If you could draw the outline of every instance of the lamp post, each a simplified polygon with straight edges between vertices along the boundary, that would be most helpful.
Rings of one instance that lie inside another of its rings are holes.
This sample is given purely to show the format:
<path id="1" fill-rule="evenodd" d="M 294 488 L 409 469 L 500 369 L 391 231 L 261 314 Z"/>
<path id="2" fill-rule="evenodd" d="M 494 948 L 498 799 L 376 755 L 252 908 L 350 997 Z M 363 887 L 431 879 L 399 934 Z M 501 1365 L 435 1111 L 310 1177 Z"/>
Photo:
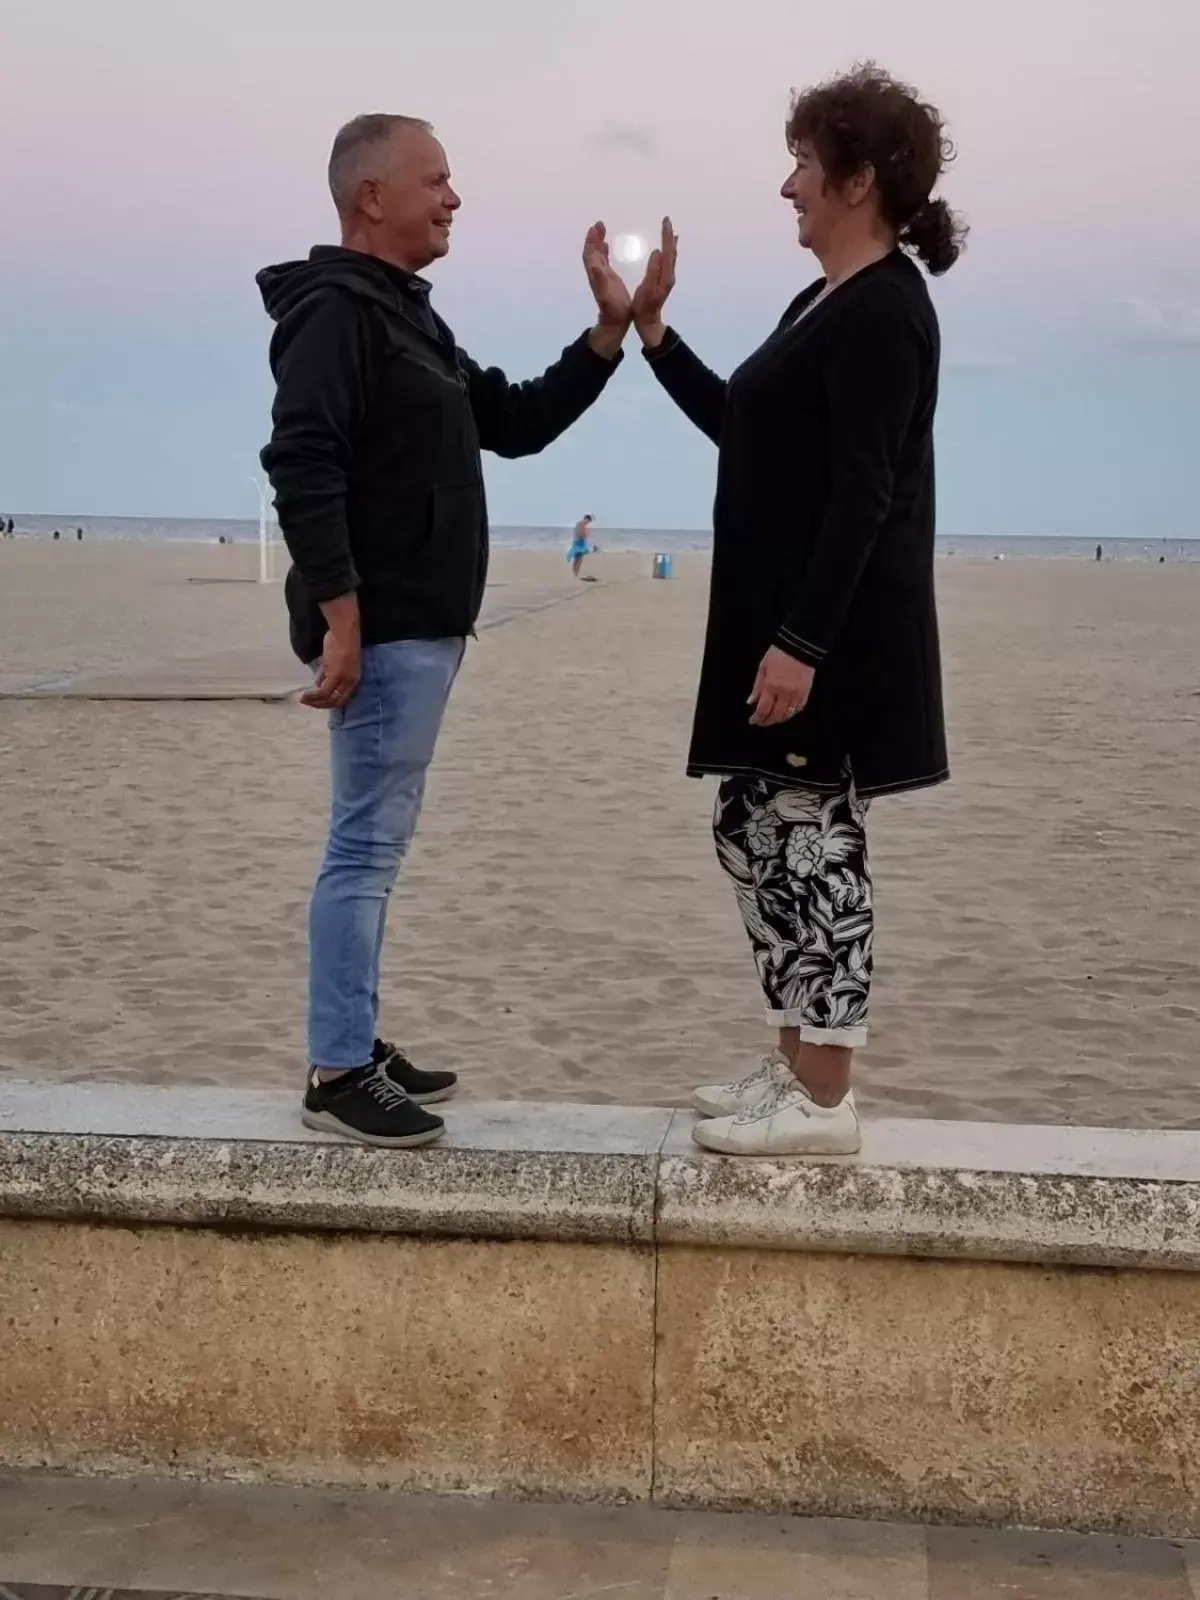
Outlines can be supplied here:
<path id="1" fill-rule="evenodd" d="M 268 520 L 269 486 L 256 477 L 251 478 L 259 499 L 259 583 L 269 583 L 268 540 Z"/>

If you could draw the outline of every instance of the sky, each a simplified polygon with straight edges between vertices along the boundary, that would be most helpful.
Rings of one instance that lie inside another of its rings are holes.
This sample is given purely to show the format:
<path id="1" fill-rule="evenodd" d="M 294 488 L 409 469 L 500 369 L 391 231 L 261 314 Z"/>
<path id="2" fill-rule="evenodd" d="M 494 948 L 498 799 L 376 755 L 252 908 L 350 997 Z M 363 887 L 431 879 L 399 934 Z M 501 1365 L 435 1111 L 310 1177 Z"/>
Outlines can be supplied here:
<path id="1" fill-rule="evenodd" d="M 821 8 L 783 0 L 605 0 L 439 0 L 435 6 L 392 0 L 40 0 L 3 0 L 0 113 L 0 508 L 13 512 L 174 517 L 255 517 L 257 453 L 269 430 L 268 330 L 253 280 L 257 268 L 337 238 L 323 173 L 335 128 L 359 111 L 398 110 L 434 121 L 463 199 L 451 257 L 431 269 L 436 304 L 470 354 L 519 378 L 537 374 L 591 319 L 579 254 L 587 224 L 602 216 L 612 232 L 651 234 L 669 211 L 682 241 L 671 321 L 711 365 L 728 372 L 765 336 L 797 289 L 818 274 L 777 191 L 789 168 L 783 133 L 790 90 L 869 57 L 915 84 L 945 112 L 960 154 L 943 190 L 973 227 L 966 257 L 933 287 L 945 338 L 938 434 L 940 529 L 947 534 L 1200 537 L 1193 458 L 1200 436 L 1200 7 L 1195 0 L 844 0 Z M 565 526 L 589 510 L 601 526 L 701 528 L 709 524 L 716 454 L 659 392 L 630 338 L 626 362 L 595 409 L 539 459 L 486 465 L 494 522 Z"/>

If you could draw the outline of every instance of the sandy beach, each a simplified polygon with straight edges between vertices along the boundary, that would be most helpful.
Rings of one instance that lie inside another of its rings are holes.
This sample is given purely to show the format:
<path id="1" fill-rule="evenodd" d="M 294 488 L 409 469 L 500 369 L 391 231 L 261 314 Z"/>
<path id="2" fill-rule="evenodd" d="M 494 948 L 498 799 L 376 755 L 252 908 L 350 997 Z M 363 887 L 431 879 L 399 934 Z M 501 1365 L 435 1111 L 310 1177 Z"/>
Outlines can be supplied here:
<path id="1" fill-rule="evenodd" d="M 1200 1127 L 1197 1028 L 1200 1012 L 1200 688 L 1195 641 L 1200 567 L 953 558 L 939 565 L 953 782 L 937 791 L 875 805 L 872 837 L 879 923 L 872 1042 L 860 1059 L 861 1102 L 868 1111 L 943 1117 Z M 648 556 L 601 556 L 595 585 L 574 584 L 560 556 L 498 554 L 486 628 L 469 652 L 433 772 L 422 831 L 393 911 L 385 962 L 388 1032 L 425 1060 L 458 1068 L 470 1096 L 675 1104 L 693 1083 L 747 1069 L 767 1041 L 749 949 L 710 843 L 711 786 L 682 775 L 708 578 L 703 556 L 677 558 L 674 582 L 651 582 Z M 324 718 L 291 702 L 0 699 L 0 875 L 0 1074 L 280 1086 L 302 1082 L 306 907 L 327 809 Z M 17 542 L 0 547 L 0 688 L 121 672 L 143 682 L 216 673 L 231 660 L 287 661 L 280 586 L 257 586 L 251 548 Z"/>

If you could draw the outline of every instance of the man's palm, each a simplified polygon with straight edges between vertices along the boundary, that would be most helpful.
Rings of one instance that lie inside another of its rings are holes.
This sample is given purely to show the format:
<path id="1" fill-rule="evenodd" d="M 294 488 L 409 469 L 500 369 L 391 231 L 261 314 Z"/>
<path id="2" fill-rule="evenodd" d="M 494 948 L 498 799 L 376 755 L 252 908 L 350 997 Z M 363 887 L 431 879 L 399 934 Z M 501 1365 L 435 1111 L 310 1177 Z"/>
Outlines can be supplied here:
<path id="1" fill-rule="evenodd" d="M 627 326 L 632 316 L 632 303 L 629 289 L 611 264 L 604 223 L 598 222 L 589 229 L 585 242 L 583 260 L 590 287 L 597 305 L 601 321 L 614 326 Z"/>

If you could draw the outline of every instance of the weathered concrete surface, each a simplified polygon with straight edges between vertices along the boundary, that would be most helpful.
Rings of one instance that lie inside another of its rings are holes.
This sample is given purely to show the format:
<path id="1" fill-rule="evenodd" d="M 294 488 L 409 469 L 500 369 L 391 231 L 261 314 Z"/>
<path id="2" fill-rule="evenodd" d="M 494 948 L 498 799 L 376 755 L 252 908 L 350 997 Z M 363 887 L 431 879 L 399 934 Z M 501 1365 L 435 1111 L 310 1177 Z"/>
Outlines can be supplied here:
<path id="1" fill-rule="evenodd" d="M 237 1235 L 210 1229 L 124 1228 L 10 1219 L 0 1223 L 0 1460 L 9 1467 L 128 1473 L 146 1470 L 440 1490 L 495 1491 L 574 1498 L 648 1497 L 651 1480 L 654 1261 L 652 1251 L 628 1246 L 420 1240 L 394 1236 L 264 1233 Z"/>
<path id="2" fill-rule="evenodd" d="M 0 1086 L 0 1214 L 196 1224 L 216 1223 L 477 1237 L 650 1242 L 1200 1270 L 1200 1139 L 1188 1133 L 900 1121 L 867 1122 L 863 1153 L 850 1161 L 741 1160 L 702 1153 L 690 1138 L 693 1116 L 666 1110 L 511 1102 L 452 1106 L 448 1139 L 424 1152 L 370 1151 L 304 1130 L 292 1095 L 273 1091 L 11 1083 Z"/>
<path id="3" fill-rule="evenodd" d="M 273 1091 L 155 1088 L 136 1085 L 5 1084 L 0 1090 L 0 1214 L 193 1224 L 230 1223 L 298 1229 L 319 1228 L 492 1238 L 649 1242 L 653 1236 L 655 1168 L 672 1113 L 652 1109 L 503 1102 L 455 1107 L 446 1140 L 417 1153 L 371 1150 L 309 1132 L 300 1122 L 294 1097 Z"/>
<path id="4" fill-rule="evenodd" d="M 1195 1536 L 1200 1530 L 1200 1278 L 1188 1273 L 1119 1272 L 754 1250 L 666 1248 L 659 1250 L 655 1497 L 666 1503 L 1043 1526 Z"/>
<path id="5" fill-rule="evenodd" d="M 690 1137 L 695 1118 L 677 1112 L 658 1167 L 656 1239 L 671 1243 L 1200 1271 L 1200 1140 L 1192 1133 L 895 1120 L 864 1123 L 864 1150 L 853 1160 L 796 1161 L 716 1157 L 700 1152 Z"/>
<path id="6" fill-rule="evenodd" d="M 847 1162 L 743 1161 L 700 1153 L 682 1112 L 518 1103 L 453 1107 L 448 1141 L 423 1152 L 373 1152 L 306 1132 L 289 1094 L 10 1083 L 0 1088 L 0 1240 L 0 1463 L 94 1471 L 166 1470 L 569 1496 L 660 1496 L 669 1502 L 1200 1535 L 1200 1142 L 1190 1135 L 903 1122 L 868 1124 L 863 1156 Z"/>

